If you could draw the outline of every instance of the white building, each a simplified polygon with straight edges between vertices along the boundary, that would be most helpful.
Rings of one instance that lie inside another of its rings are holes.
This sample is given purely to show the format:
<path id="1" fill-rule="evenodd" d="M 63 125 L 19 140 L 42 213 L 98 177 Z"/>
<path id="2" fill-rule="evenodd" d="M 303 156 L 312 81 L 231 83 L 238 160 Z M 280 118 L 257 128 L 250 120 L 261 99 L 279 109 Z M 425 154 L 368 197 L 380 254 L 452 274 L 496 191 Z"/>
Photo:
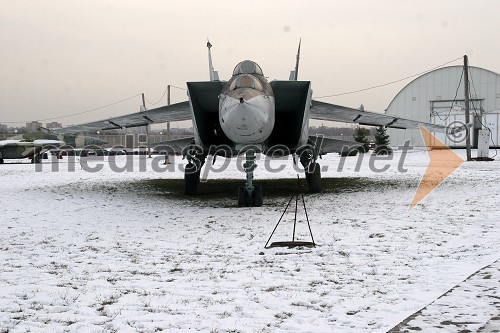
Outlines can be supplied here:
<path id="1" fill-rule="evenodd" d="M 36 121 L 31 121 L 33 122 L 26 123 L 26 129 L 28 133 L 40 131 L 40 126 L 41 128 L 42 124 Z"/>
<path id="2" fill-rule="evenodd" d="M 393 99 L 386 110 L 386 114 L 388 115 L 420 121 L 447 125 L 453 122 L 465 123 L 464 100 L 464 89 L 463 66 L 450 66 L 429 72 L 415 79 L 403 88 Z M 490 146 L 500 146 L 500 133 L 499 129 L 500 117 L 500 75 L 491 71 L 476 67 L 469 67 L 470 95 L 470 121 L 474 123 L 474 128 L 471 132 L 471 142 L 474 146 L 477 141 L 478 130 L 482 128 L 489 128 L 491 132 L 491 139 Z M 391 139 L 391 146 L 401 145 L 407 140 L 411 140 L 411 146 L 423 146 L 424 144 L 419 130 L 407 130 L 387 129 Z M 465 136 L 450 137 L 442 133 L 436 135 L 446 145 L 461 147 L 465 146 Z"/>
<path id="3" fill-rule="evenodd" d="M 46 123 L 46 127 L 47 129 L 51 129 L 62 128 L 62 124 L 58 122 L 49 122 L 51 123 Z"/>

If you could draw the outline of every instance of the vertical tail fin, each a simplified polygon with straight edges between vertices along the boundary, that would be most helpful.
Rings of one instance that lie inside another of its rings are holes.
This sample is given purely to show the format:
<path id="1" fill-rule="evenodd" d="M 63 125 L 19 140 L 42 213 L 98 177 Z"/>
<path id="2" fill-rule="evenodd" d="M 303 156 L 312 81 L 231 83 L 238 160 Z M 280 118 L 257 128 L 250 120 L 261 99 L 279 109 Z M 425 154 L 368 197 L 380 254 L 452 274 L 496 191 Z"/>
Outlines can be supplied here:
<path id="1" fill-rule="evenodd" d="M 290 72 L 290 76 L 289 80 L 297 81 L 298 80 L 298 76 L 299 64 L 300 56 L 301 38 L 299 41 L 298 49 L 296 57 L 296 61 L 295 70 L 291 71 Z"/>
<path id="2" fill-rule="evenodd" d="M 214 70 L 212 63 L 211 50 L 212 45 L 211 44 L 207 38 L 208 57 L 209 63 L 209 73 L 210 81 L 219 81 L 218 72 Z"/>

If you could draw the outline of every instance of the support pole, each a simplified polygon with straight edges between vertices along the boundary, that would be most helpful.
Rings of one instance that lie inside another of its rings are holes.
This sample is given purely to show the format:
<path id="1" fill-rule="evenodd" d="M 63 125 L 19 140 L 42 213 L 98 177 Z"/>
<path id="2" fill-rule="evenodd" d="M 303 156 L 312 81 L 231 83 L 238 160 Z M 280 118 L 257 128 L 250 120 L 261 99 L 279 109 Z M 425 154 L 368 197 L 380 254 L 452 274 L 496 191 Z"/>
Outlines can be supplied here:
<path id="1" fill-rule="evenodd" d="M 295 242 L 295 235 L 297 219 L 298 198 L 299 194 L 298 192 L 299 184 L 299 175 L 297 175 L 297 186 L 295 196 L 295 209 L 294 218 L 293 235 L 292 242 Z"/>
<path id="2" fill-rule="evenodd" d="M 307 211 L 303 195 L 301 194 L 302 201 L 306 218 L 306 219 L 308 226 L 310 234 L 312 240 L 313 246 L 315 246 L 315 242 L 313 236 L 310 224 L 308 217 Z"/>
<path id="3" fill-rule="evenodd" d="M 470 123 L 469 102 L 469 89 L 468 66 L 468 59 L 467 55 L 464 55 L 464 90 L 465 112 L 465 120 L 466 126 Z M 467 161 L 471 161 L 472 160 L 471 153 L 471 144 L 470 137 L 471 132 L 472 128 L 467 127 L 466 132 L 467 130 L 466 143 L 466 151 Z"/>
<path id="4" fill-rule="evenodd" d="M 295 242 L 295 234 L 297 221 L 297 217 L 298 199 L 298 193 L 296 193 L 295 196 L 295 207 L 294 220 L 293 233 L 292 242 Z"/>
<path id="5" fill-rule="evenodd" d="M 167 105 L 170 105 L 170 96 L 171 86 L 169 85 L 167 85 Z M 166 136 L 167 134 L 167 140 L 170 140 L 170 122 L 167 122 L 167 131 Z M 169 154 L 170 153 L 166 152 L 165 159 L 165 164 L 169 164 Z"/>
<path id="6" fill-rule="evenodd" d="M 150 158 L 152 157 L 151 152 L 151 150 L 149 146 L 149 125 L 146 125 L 146 142 L 147 146 L 148 158 Z M 146 110 L 145 97 L 144 93 L 142 93 L 142 98 L 143 106 L 144 110 Z"/>
<path id="7" fill-rule="evenodd" d="M 171 101 L 170 96 L 171 87 L 169 84 L 167 87 L 167 105 L 170 105 Z M 167 139 L 170 139 L 170 122 L 167 122 Z"/>

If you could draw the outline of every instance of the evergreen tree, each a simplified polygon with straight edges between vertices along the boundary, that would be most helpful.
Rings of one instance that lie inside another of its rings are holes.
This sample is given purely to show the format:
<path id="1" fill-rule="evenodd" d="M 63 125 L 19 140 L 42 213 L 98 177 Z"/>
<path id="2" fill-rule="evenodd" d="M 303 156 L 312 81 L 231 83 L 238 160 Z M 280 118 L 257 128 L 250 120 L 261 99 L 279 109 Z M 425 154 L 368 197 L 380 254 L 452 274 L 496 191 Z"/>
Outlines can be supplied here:
<path id="1" fill-rule="evenodd" d="M 375 138 L 375 142 L 376 146 L 374 152 L 377 155 L 391 155 L 392 153 L 392 149 L 389 145 L 390 141 L 390 137 L 389 136 L 386 132 L 386 128 L 382 126 L 381 126 L 376 129 Z"/>
<path id="2" fill-rule="evenodd" d="M 368 129 L 359 127 L 355 130 L 354 135 L 354 137 L 355 141 L 361 143 L 363 148 L 358 150 L 361 152 L 368 152 L 369 148 L 369 143 L 367 137 L 370 133 Z"/>

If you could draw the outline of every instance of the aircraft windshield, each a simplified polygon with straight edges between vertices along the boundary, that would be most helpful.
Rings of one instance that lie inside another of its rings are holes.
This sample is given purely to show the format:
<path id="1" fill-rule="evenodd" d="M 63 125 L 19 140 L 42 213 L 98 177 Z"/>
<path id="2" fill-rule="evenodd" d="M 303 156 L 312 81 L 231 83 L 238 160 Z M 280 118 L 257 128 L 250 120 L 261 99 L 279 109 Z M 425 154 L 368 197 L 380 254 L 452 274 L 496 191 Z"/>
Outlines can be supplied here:
<path id="1" fill-rule="evenodd" d="M 241 74 L 252 74 L 263 75 L 263 73 L 259 65 L 258 65 L 254 62 L 249 60 L 245 60 L 245 61 L 240 62 L 235 68 L 233 72 L 233 76 Z"/>
<path id="2" fill-rule="evenodd" d="M 262 91 L 263 89 L 262 85 L 256 78 L 251 76 L 252 75 L 242 75 L 234 80 L 230 86 L 230 90 L 234 90 L 240 88 L 251 88 L 256 89 Z"/>

